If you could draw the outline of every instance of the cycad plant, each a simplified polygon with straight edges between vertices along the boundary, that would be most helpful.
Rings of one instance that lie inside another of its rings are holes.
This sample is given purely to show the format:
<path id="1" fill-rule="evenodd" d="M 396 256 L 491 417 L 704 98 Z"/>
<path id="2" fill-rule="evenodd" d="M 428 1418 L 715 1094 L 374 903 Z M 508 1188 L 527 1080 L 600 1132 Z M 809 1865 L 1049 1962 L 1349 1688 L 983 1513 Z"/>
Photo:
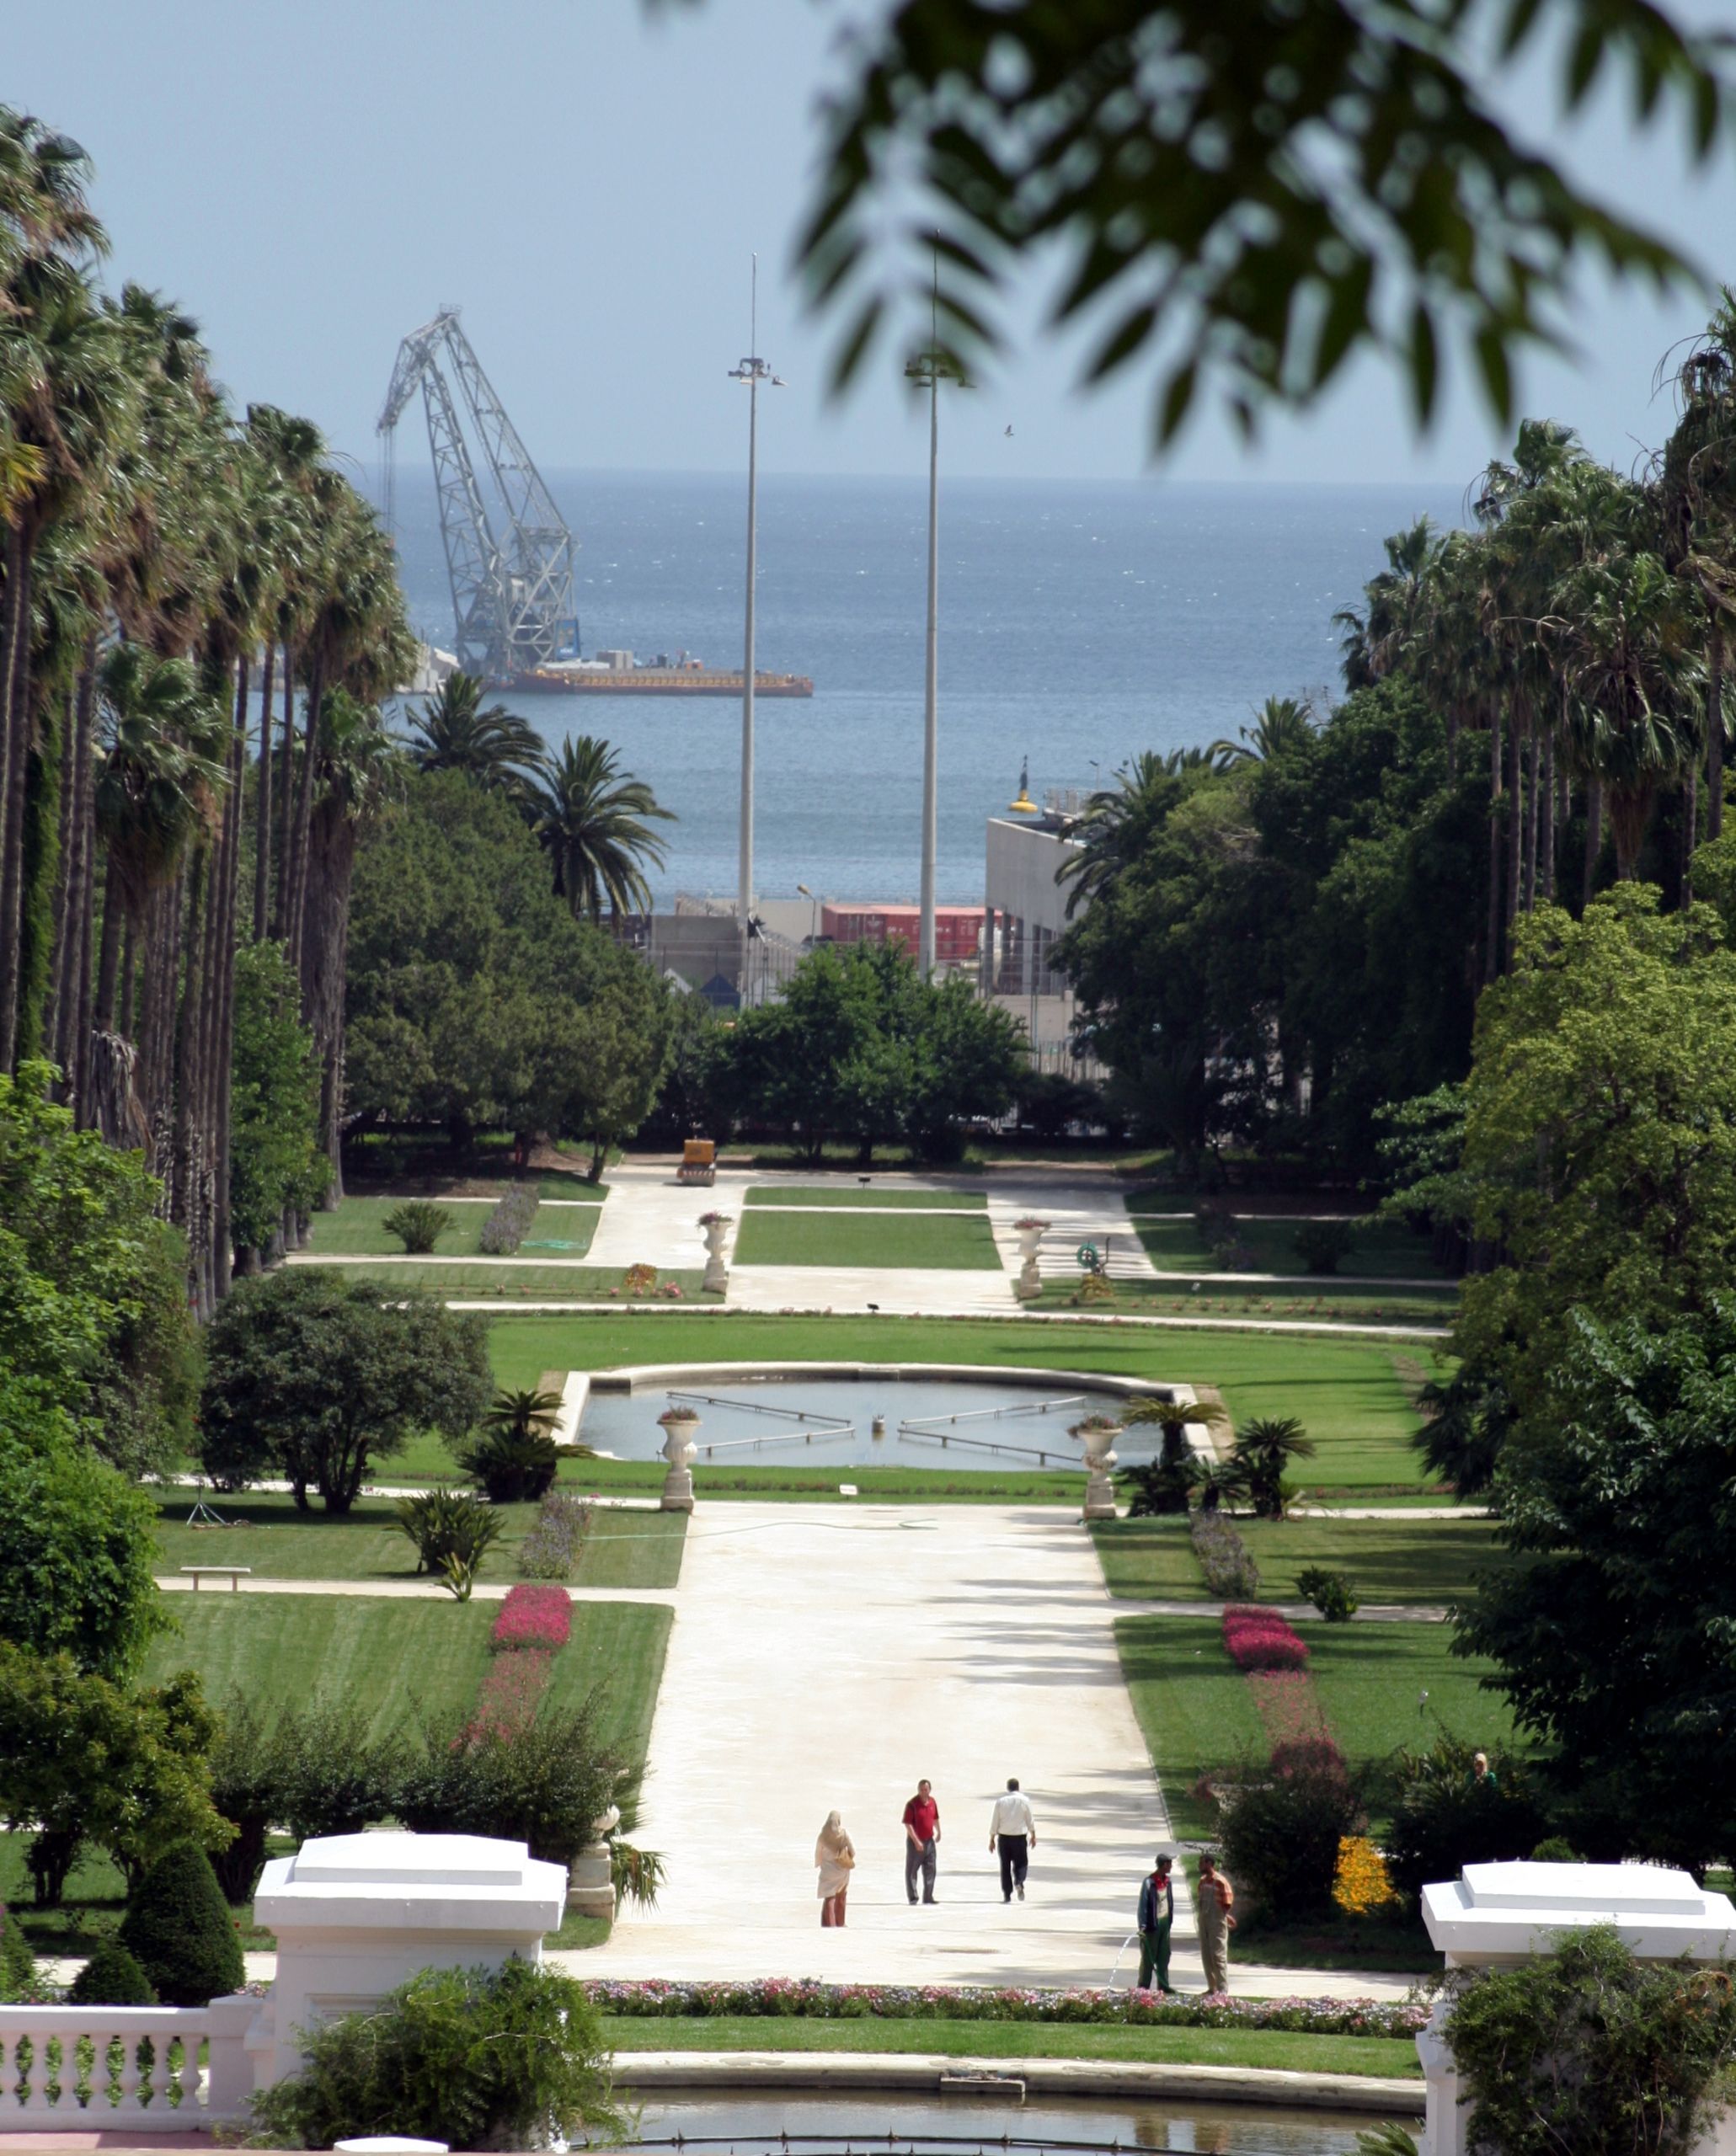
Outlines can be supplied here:
<path id="1" fill-rule="evenodd" d="M 1314 1456 L 1317 1448 L 1295 1417 L 1260 1417 L 1253 1419 L 1238 1432 L 1235 1443 L 1235 1461 L 1245 1476 L 1247 1492 L 1257 1517 L 1282 1518 L 1286 1504 L 1285 1473 L 1292 1460 Z"/>

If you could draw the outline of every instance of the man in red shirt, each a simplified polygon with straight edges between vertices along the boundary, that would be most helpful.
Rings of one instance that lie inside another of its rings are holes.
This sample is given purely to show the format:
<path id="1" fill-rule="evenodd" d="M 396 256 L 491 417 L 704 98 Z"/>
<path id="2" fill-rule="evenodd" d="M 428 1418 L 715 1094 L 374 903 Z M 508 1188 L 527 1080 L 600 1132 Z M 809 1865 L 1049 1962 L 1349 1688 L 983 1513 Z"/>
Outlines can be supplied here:
<path id="1" fill-rule="evenodd" d="M 933 1905 L 937 1863 L 937 1847 L 940 1834 L 937 1806 L 932 1797 L 931 1783 L 926 1779 L 919 1781 L 916 1795 L 906 1803 L 902 1817 L 905 1833 L 905 1870 L 907 1898 L 913 1906 L 917 1903 L 916 1881 L 919 1870 L 923 1881 L 922 1902 Z"/>

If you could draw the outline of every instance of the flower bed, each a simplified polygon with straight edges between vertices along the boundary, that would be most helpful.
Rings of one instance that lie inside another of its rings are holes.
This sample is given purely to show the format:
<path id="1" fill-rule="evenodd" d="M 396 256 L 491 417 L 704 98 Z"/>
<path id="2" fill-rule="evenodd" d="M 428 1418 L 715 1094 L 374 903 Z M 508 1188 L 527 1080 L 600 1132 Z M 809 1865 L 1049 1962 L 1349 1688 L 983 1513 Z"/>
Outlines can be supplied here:
<path id="1" fill-rule="evenodd" d="M 1189 1515 L 1189 1535 L 1209 1593 L 1215 1598 L 1243 1598 L 1258 1593 L 1260 1582 L 1258 1567 L 1240 1536 L 1221 1513 L 1195 1508 Z"/>
<path id="2" fill-rule="evenodd" d="M 518 1584 L 511 1588 L 502 1604 L 490 1634 L 490 1646 L 495 1651 L 524 1649 L 557 1650 L 568 1643 L 571 1630 L 571 1604 L 568 1594 L 559 1587 Z"/>
<path id="3" fill-rule="evenodd" d="M 1301 1670 L 1306 1666 L 1310 1651 L 1286 1620 L 1274 1609 L 1256 1605 L 1232 1604 L 1224 1609 L 1222 1622 L 1225 1646 L 1232 1660 L 1242 1671 Z"/>
<path id="4" fill-rule="evenodd" d="M 550 1680 L 552 1656 L 548 1650 L 521 1650 L 499 1656 L 480 1683 L 465 1735 L 472 1742 L 491 1737 L 509 1737 L 530 1726 Z"/>
<path id="5" fill-rule="evenodd" d="M 595 1980 L 585 1987 L 602 2014 L 641 2018 L 794 2017 L 820 2019 L 909 2019 L 1265 2029 L 1329 2036 L 1413 2036 L 1426 2024 L 1430 2009 L 1424 2003 L 1301 1998 L 1172 1999 L 1154 1992 L 849 1984 L 777 1978 L 734 1983 Z"/>

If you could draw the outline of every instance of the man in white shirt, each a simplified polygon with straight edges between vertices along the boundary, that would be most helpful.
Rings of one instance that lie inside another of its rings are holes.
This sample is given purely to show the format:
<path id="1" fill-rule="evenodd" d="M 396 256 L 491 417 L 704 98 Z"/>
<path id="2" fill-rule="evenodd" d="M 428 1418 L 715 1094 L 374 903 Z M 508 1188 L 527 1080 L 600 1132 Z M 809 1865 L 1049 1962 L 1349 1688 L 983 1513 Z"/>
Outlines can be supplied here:
<path id="1" fill-rule="evenodd" d="M 1019 1900 L 1023 1900 L 1029 1854 L 1035 1849 L 1037 1838 L 1031 1807 L 1021 1792 L 1018 1778 L 1008 1778 L 1006 1793 L 996 1801 L 992 1816 L 989 1846 L 991 1854 L 999 1851 L 1003 1901 L 1010 1904 L 1016 1887 Z"/>

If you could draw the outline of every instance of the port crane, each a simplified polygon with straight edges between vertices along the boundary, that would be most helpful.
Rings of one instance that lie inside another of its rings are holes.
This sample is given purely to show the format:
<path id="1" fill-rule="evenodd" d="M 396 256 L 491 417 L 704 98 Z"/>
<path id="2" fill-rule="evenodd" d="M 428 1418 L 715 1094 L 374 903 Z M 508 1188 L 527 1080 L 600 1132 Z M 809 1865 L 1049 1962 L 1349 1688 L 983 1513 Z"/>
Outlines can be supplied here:
<path id="1" fill-rule="evenodd" d="M 442 536 L 452 595 L 457 655 L 463 668 L 499 682 L 579 652 L 579 629 L 574 594 L 574 540 L 461 328 L 458 309 L 449 306 L 402 341 L 376 430 L 382 439 L 388 526 L 393 520 L 394 430 L 404 408 L 419 387 L 426 415 Z M 480 456 L 474 459 L 459 418 L 459 399 L 467 411 Z M 498 530 L 478 476 L 478 462 L 486 471 L 499 522 Z"/>

